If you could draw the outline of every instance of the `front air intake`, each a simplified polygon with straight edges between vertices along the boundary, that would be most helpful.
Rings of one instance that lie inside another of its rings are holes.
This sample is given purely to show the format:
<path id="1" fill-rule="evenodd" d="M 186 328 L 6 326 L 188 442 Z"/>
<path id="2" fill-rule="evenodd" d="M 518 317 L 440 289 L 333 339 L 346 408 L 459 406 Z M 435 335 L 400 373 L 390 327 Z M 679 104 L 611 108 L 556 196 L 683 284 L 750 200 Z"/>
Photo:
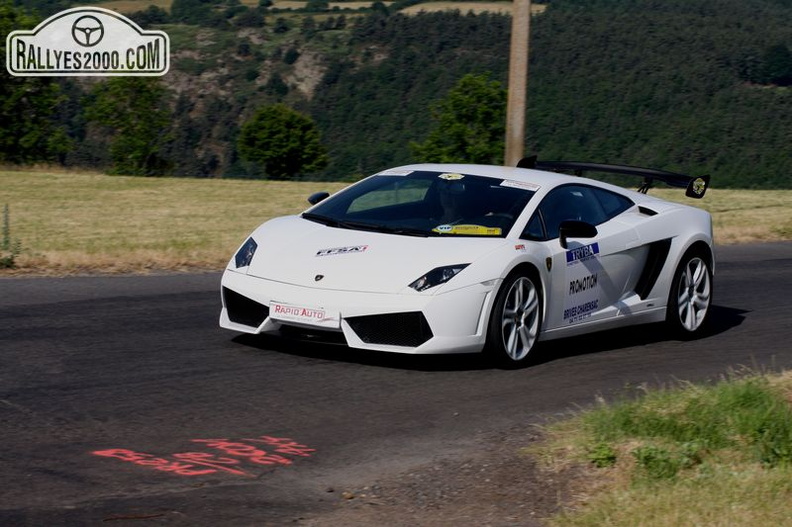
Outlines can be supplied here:
<path id="1" fill-rule="evenodd" d="M 227 310 L 229 319 L 233 322 L 239 324 L 256 328 L 262 324 L 264 320 L 268 317 L 269 311 L 268 307 L 227 288 L 223 286 L 222 292 L 224 303 Z"/>
<path id="2" fill-rule="evenodd" d="M 422 312 L 407 312 L 379 315 L 373 315 L 347 318 L 346 320 L 354 331 L 363 342 L 371 344 L 388 345 L 407 347 L 417 347 L 432 338 L 433 334 Z"/>

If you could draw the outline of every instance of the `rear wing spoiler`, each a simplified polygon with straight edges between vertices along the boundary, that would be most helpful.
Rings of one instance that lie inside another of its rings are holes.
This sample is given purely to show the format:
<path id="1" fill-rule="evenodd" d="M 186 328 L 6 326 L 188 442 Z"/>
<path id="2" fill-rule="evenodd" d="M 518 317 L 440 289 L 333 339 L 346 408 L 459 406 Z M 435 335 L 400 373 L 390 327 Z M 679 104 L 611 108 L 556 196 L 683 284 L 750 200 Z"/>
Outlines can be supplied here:
<path id="1" fill-rule="evenodd" d="M 516 167 L 523 168 L 529 168 L 559 172 L 570 171 L 579 177 L 585 172 L 597 172 L 639 176 L 645 178 L 638 191 L 645 194 L 653 185 L 654 181 L 661 181 L 673 187 L 686 189 L 686 196 L 698 199 L 703 198 L 711 180 L 709 175 L 696 177 L 655 169 L 621 165 L 582 162 L 550 161 L 538 161 L 536 156 L 531 156 L 520 160 Z"/>

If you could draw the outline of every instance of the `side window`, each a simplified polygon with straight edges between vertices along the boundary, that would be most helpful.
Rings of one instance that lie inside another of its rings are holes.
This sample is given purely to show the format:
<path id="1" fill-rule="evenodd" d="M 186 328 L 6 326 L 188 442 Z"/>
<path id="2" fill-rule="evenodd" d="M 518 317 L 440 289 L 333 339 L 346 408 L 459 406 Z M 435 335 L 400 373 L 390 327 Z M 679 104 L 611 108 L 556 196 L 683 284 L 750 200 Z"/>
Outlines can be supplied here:
<path id="1" fill-rule="evenodd" d="M 635 204 L 628 198 L 619 194 L 603 189 L 596 188 L 591 190 L 593 190 L 605 214 L 607 220 L 611 219 L 632 207 Z"/>
<path id="2" fill-rule="evenodd" d="M 558 237 L 560 223 L 566 220 L 575 220 L 584 221 L 596 225 L 606 221 L 607 217 L 594 193 L 594 189 L 583 185 L 567 185 L 557 188 L 550 192 L 540 204 L 538 209 L 544 221 L 547 239 L 552 239 Z"/>
<path id="3" fill-rule="evenodd" d="M 584 221 L 596 226 L 609 220 L 633 206 L 633 202 L 628 198 L 607 190 L 583 185 L 566 185 L 552 190 L 542 201 L 520 237 L 535 240 L 549 240 L 559 237 L 559 225 L 566 220 L 575 220 Z"/>
<path id="4" fill-rule="evenodd" d="M 547 238 L 543 224 L 541 220 L 540 213 L 537 212 L 532 216 L 525 229 L 519 238 L 531 240 L 542 241 L 547 240 Z"/>
<path id="5" fill-rule="evenodd" d="M 551 240 L 558 237 L 558 229 L 562 221 L 571 220 L 584 221 L 593 225 L 598 225 L 607 221 L 633 206 L 633 202 L 625 197 L 610 191 L 585 185 L 565 185 L 552 190 L 538 206 L 538 214 L 534 214 L 523 235 L 530 239 L 544 239 Z M 545 236 L 537 236 L 541 227 L 539 216 L 544 220 Z"/>

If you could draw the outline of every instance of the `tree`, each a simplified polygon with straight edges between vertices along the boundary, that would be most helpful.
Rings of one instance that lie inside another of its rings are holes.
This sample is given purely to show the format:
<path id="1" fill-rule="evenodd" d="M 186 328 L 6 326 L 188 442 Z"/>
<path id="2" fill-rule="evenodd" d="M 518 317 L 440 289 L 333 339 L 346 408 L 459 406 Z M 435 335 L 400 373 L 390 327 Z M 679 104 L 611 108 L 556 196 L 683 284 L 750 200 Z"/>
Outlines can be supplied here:
<path id="1" fill-rule="evenodd" d="M 0 120 L 3 124 L 0 128 L 0 162 L 23 163 L 38 161 L 50 161 L 59 160 L 70 148 L 72 143 L 63 127 L 56 122 L 57 108 L 64 98 L 57 81 L 51 78 L 29 77 L 14 77 L 3 68 L 0 72 Z M 13 30 L 33 28 L 38 21 L 20 9 L 13 6 L 9 0 L 0 0 L 0 34 L 7 35 Z M 6 38 L 0 40 L 0 56 L 6 56 Z"/>
<path id="2" fill-rule="evenodd" d="M 426 140 L 422 143 L 410 143 L 415 156 L 422 162 L 462 162 L 500 164 L 503 156 L 504 145 L 506 106 L 506 91 L 500 82 L 490 80 L 488 75 L 467 74 L 449 92 L 447 96 L 433 105 L 431 111 L 434 123 Z"/>
<path id="3" fill-rule="evenodd" d="M 308 0 L 304 8 L 305 12 L 324 12 L 329 10 L 329 2 L 326 0 Z"/>
<path id="4" fill-rule="evenodd" d="M 97 85 L 92 91 L 86 110 L 86 118 L 109 128 L 110 136 L 110 152 L 113 165 L 110 172 L 116 174 L 155 176 L 168 173 L 169 164 L 162 155 L 170 138 L 168 131 L 170 121 L 168 112 L 165 106 L 165 89 L 157 78 L 149 77 L 115 77 Z"/>
<path id="5" fill-rule="evenodd" d="M 326 167 L 328 163 L 327 149 L 321 144 L 318 130 L 312 119 L 282 104 L 261 107 L 241 128 L 238 143 L 238 150 L 243 160 L 253 164 L 256 169 L 263 170 L 264 176 L 270 179 L 283 180 L 294 179 L 303 174 L 317 171 Z"/>
<path id="6" fill-rule="evenodd" d="M 792 54 L 785 44 L 779 44 L 768 49 L 764 57 L 764 79 L 766 83 L 782 86 L 788 86 L 792 85 Z"/>
<path id="7" fill-rule="evenodd" d="M 205 24 L 212 16 L 212 6 L 207 2 L 203 0 L 173 0 L 171 7 L 171 17 L 173 21 L 188 24 Z"/>

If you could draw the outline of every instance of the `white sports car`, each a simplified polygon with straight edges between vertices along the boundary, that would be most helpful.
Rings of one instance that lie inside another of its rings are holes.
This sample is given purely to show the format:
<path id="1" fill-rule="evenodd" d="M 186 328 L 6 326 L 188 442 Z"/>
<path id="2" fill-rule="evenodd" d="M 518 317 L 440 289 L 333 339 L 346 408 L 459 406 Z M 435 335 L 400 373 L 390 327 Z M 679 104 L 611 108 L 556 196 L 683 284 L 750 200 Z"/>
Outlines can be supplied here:
<path id="1" fill-rule="evenodd" d="M 689 197 L 702 198 L 710 180 L 708 176 L 696 178 L 653 169 L 588 163 L 537 162 L 535 157 L 522 160 L 517 167 L 453 164 L 418 164 L 385 170 L 351 185 L 332 196 L 319 192 L 308 199 L 314 205 L 300 215 L 275 218 L 259 226 L 238 250 L 223 273 L 221 327 L 240 332 L 270 334 L 341 343 L 353 348 L 416 354 L 485 352 L 505 367 L 526 363 L 538 342 L 620 326 L 665 321 L 679 334 L 690 336 L 700 331 L 707 318 L 712 298 L 714 262 L 711 216 L 704 210 L 651 197 L 645 193 L 655 180 L 686 189 Z M 585 170 L 642 176 L 645 182 L 638 192 L 580 176 Z"/>

